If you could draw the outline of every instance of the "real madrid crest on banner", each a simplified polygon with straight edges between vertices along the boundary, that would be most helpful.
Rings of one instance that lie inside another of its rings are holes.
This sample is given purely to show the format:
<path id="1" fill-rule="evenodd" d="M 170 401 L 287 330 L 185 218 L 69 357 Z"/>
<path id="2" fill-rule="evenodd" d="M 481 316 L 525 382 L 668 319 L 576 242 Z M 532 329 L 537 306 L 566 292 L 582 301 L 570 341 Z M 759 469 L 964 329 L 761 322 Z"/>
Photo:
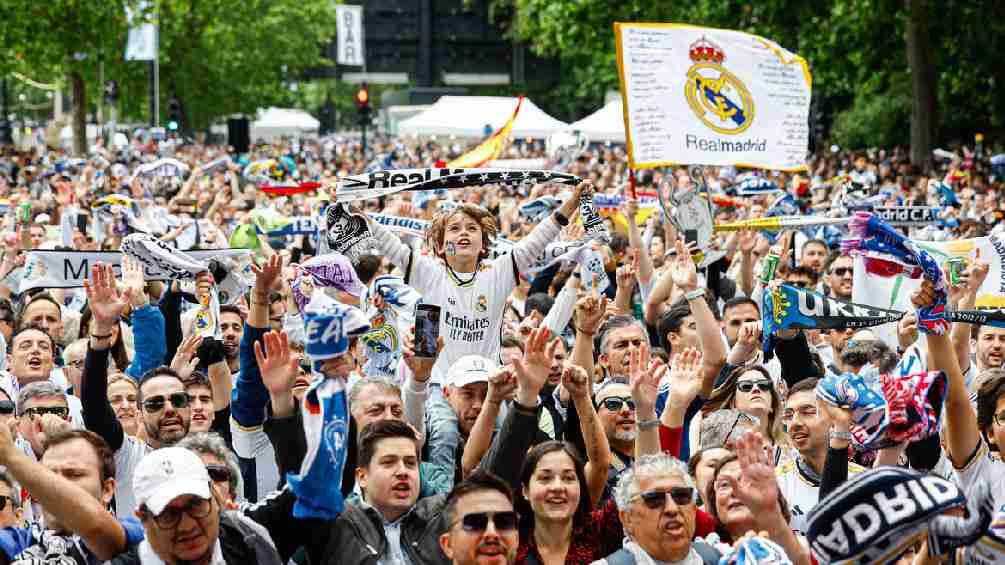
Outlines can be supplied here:
<path id="1" fill-rule="evenodd" d="M 811 76 L 805 60 L 768 39 L 737 31 L 668 23 L 615 23 L 617 59 L 624 111 L 627 147 L 631 167 L 637 169 L 682 165 L 710 165 L 787 170 L 805 170 L 809 133 L 808 117 L 811 93 Z"/>
<path id="2" fill-rule="evenodd" d="M 719 46 L 703 36 L 690 45 L 689 54 L 690 58 L 694 63 L 687 72 L 685 95 L 691 108 L 699 119 L 710 128 L 719 133 L 734 135 L 741 133 L 749 128 L 754 119 L 755 111 L 752 96 L 742 81 L 723 67 L 726 55 Z"/>

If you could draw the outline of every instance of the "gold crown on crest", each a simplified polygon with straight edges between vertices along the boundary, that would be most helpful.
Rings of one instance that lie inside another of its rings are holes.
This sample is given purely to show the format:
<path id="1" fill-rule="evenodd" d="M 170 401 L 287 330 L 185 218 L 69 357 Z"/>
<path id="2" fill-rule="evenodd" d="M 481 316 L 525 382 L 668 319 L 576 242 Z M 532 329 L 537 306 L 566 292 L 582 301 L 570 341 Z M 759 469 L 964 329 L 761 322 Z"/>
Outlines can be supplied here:
<path id="1" fill-rule="evenodd" d="M 721 48 L 707 39 L 704 35 L 701 38 L 690 45 L 689 52 L 689 56 L 693 62 L 712 62 L 717 64 L 722 62 L 725 58 L 725 54 Z"/>

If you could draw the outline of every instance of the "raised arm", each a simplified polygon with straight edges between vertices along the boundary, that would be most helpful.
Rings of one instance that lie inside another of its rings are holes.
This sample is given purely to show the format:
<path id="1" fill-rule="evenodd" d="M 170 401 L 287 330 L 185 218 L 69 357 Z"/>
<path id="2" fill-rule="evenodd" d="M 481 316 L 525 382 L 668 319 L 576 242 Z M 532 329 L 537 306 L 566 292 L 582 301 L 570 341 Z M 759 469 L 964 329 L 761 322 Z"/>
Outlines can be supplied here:
<path id="1" fill-rule="evenodd" d="M 648 454 L 655 454 L 661 451 L 659 438 L 658 421 L 655 410 L 655 405 L 660 380 L 667 372 L 667 365 L 657 360 L 651 359 L 648 343 L 643 343 L 642 347 L 629 352 L 629 361 L 630 383 L 632 398 L 636 405 L 636 423 L 637 431 L 635 445 L 635 458 Z"/>
<path id="2" fill-rule="evenodd" d="M 262 378 L 255 354 L 255 348 L 269 328 L 269 292 L 281 274 L 282 266 L 281 256 L 273 255 L 261 267 L 251 266 L 257 277 L 252 292 L 249 313 L 239 347 L 239 371 L 231 396 L 231 412 L 233 420 L 241 427 L 250 428 L 260 426 L 265 418 L 265 409 L 269 399 L 268 391 L 262 382 Z"/>
<path id="3" fill-rule="evenodd" d="M 586 480 L 590 493 L 591 508 L 595 507 L 603 494 L 612 457 L 607 437 L 597 414 L 591 398 L 592 389 L 590 376 L 583 368 L 573 365 L 566 365 L 563 372 L 562 383 L 575 405 L 586 449 L 587 463 L 585 468 Z"/>
<path id="4" fill-rule="evenodd" d="M 626 198 L 623 208 L 623 212 L 627 218 L 629 247 L 635 250 L 637 262 L 635 266 L 638 280 L 641 286 L 647 287 L 651 284 L 654 271 L 652 259 L 649 250 L 649 246 L 644 243 L 641 233 L 636 220 L 638 211 L 638 200 L 633 198 Z"/>
<path id="5" fill-rule="evenodd" d="M 811 559 L 808 548 L 800 541 L 783 516 L 779 502 L 779 490 L 774 469 L 767 451 L 764 438 L 757 432 L 747 431 L 736 441 L 736 450 L 741 468 L 741 475 L 739 479 L 722 473 L 713 488 L 719 489 L 719 481 L 724 481 L 743 502 L 757 518 L 758 529 L 765 531 L 770 539 L 782 547 L 794 565 L 810 565 Z"/>
<path id="6" fill-rule="evenodd" d="M 511 367 L 501 367 L 489 379 L 487 397 L 466 441 L 461 461 L 462 474 L 466 476 L 476 469 L 485 457 L 493 441 L 493 433 L 502 402 L 511 397 L 516 389 L 516 373 Z M 499 441 L 509 443 L 518 439 L 509 435 L 502 437 L 500 433 Z M 519 451 L 518 447 L 508 445 L 499 448 L 507 452 Z M 529 443 L 523 446 L 524 453 L 529 446 Z M 508 466 L 511 462 L 499 461 Z M 510 430 L 504 427 L 508 434 Z"/>
<path id="7" fill-rule="evenodd" d="M 274 418 L 287 418 L 294 415 L 296 411 L 296 402 L 292 390 L 299 372 L 299 363 L 297 357 L 293 355 L 290 349 L 288 337 L 285 332 L 271 331 L 264 335 L 263 340 L 254 343 L 254 352 L 260 372 L 261 381 L 268 392 L 273 412 Z"/>
<path id="8" fill-rule="evenodd" d="M 726 353 L 719 325 L 703 293 L 699 293 L 697 268 L 682 240 L 677 240 L 675 244 L 677 254 L 670 270 L 673 282 L 683 290 L 695 322 L 703 357 L 703 380 L 702 395 L 706 397 L 710 395 L 714 387 L 715 380 L 726 360 Z"/>
<path id="9" fill-rule="evenodd" d="M 102 500 L 97 499 L 81 487 L 33 460 L 15 445 L 11 428 L 6 425 L 0 425 L 0 462 L 20 485 L 29 492 L 33 501 L 43 506 L 47 513 L 57 518 L 61 524 L 78 535 L 99 560 L 104 561 L 111 559 L 126 550 L 127 538 L 125 529 L 105 506 L 110 502 L 115 490 L 115 478 L 106 478 L 101 487 Z"/>
<path id="10" fill-rule="evenodd" d="M 949 384 L 945 407 L 945 418 L 947 430 L 946 441 L 949 458 L 955 467 L 962 468 L 980 446 L 981 438 L 976 415 L 970 402 L 963 375 L 954 350 L 948 336 L 929 333 L 927 339 L 931 369 L 944 371 L 948 378 Z M 919 308 L 930 305 L 934 299 L 934 288 L 930 281 L 924 280 L 920 289 L 912 297 L 912 303 Z"/>
<path id="11" fill-rule="evenodd" d="M 617 288 L 615 296 L 615 307 L 621 315 L 632 315 L 632 300 L 638 279 L 638 252 L 635 248 L 630 251 L 630 257 L 629 262 L 618 267 L 616 272 Z"/>
<path id="12" fill-rule="evenodd" d="M 129 298 L 128 291 L 124 293 L 116 289 L 114 272 L 111 265 L 99 263 L 92 266 L 90 278 L 84 281 L 85 289 L 92 314 L 94 329 L 90 337 L 89 346 L 81 379 L 81 392 L 85 426 L 102 437 L 114 451 L 123 444 L 125 434 L 107 399 L 108 358 L 114 328 L 118 326 L 121 315 Z"/>
<path id="13" fill-rule="evenodd" d="M 982 261 L 976 261 L 965 269 L 961 275 L 960 287 L 961 295 L 956 309 L 963 310 L 972 310 L 976 308 L 976 298 L 978 290 L 983 283 L 989 271 L 989 264 Z M 951 335 L 951 340 L 961 369 L 964 373 L 969 370 L 971 350 L 970 346 L 972 325 L 958 322 L 953 324 Z"/>
<path id="14" fill-rule="evenodd" d="M 430 358 L 414 357 L 414 328 L 410 328 L 406 336 L 403 351 L 403 360 L 409 371 L 402 390 L 405 417 L 408 423 L 415 428 L 420 439 L 420 443 L 424 443 L 426 434 L 425 425 L 425 404 L 427 396 L 427 383 L 431 376 L 436 357 Z M 442 350 L 444 344 L 442 336 L 437 338 L 437 357 Z"/>
<path id="15" fill-rule="evenodd" d="M 144 289 L 145 285 L 143 267 L 131 257 L 122 255 L 122 285 L 128 293 L 132 311 L 135 353 L 132 361 L 124 372 L 138 381 L 146 371 L 164 364 L 167 350 L 165 320 L 160 310 L 149 303 L 149 298 Z"/>
<path id="16" fill-rule="evenodd" d="M 586 191 L 593 191 L 592 186 L 587 182 L 583 182 L 576 187 L 571 198 L 565 202 L 552 214 L 542 221 L 525 237 L 513 247 L 512 258 L 517 269 L 521 272 L 530 271 L 548 243 L 558 240 L 561 227 L 557 218 L 559 216 L 570 222 L 575 219 L 575 215 L 578 210 L 580 195 Z"/>

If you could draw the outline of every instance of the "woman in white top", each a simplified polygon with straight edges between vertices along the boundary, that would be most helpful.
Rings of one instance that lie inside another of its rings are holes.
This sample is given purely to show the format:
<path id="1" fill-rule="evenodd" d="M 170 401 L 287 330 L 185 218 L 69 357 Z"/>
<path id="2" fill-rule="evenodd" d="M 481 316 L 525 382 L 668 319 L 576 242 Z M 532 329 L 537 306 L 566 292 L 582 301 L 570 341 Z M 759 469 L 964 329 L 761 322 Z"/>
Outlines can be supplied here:
<path id="1" fill-rule="evenodd" d="M 476 354 L 495 360 L 499 359 L 502 322 L 507 298 L 519 282 L 519 273 L 528 271 L 545 249 L 546 243 L 558 240 L 560 229 L 574 219 L 581 193 L 589 188 L 589 183 L 581 183 L 559 209 L 536 226 L 530 234 L 513 246 L 511 253 L 489 260 L 492 241 L 497 235 L 497 223 L 489 210 L 473 204 L 465 203 L 452 210 L 440 212 L 433 220 L 426 237 L 434 254 L 426 255 L 402 242 L 391 232 L 372 219 L 367 221 L 382 254 L 404 272 L 405 282 L 422 294 L 422 303 L 441 306 L 440 335 L 444 341 L 443 351 L 436 359 L 431 379 L 431 383 L 442 384 L 447 370 L 454 361 L 466 355 Z"/>

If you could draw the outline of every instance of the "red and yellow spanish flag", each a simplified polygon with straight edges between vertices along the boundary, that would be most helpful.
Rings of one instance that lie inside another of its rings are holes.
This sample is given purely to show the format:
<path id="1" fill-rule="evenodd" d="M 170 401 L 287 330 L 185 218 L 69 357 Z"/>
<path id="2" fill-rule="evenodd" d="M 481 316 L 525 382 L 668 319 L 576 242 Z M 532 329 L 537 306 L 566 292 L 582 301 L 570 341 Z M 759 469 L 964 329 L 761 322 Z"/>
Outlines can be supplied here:
<path id="1" fill-rule="evenodd" d="M 446 168 L 476 168 L 484 166 L 489 162 L 500 157 L 504 149 L 508 146 L 512 129 L 525 97 L 520 96 L 515 109 L 509 120 L 497 131 L 475 148 L 448 163 Z"/>

